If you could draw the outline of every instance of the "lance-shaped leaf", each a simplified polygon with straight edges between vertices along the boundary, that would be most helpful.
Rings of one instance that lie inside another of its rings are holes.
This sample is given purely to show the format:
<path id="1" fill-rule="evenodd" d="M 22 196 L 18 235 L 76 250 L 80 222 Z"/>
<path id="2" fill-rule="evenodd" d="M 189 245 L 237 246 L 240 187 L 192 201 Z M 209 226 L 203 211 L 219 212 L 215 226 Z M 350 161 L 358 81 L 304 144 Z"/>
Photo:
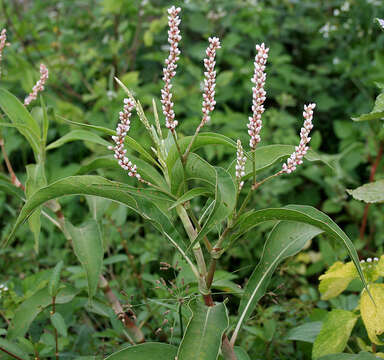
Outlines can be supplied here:
<path id="1" fill-rule="evenodd" d="M 196 300 L 192 300 L 188 305 L 192 313 L 192 315 L 189 321 L 183 338 L 178 350 L 177 355 L 177 360 L 205 360 L 210 359 L 214 360 L 218 358 L 222 337 L 229 323 L 228 316 L 224 303 L 220 303 L 212 307 L 208 307 Z"/>
<path id="2" fill-rule="evenodd" d="M 71 236 L 75 254 L 82 265 L 85 271 L 87 277 L 89 297 L 91 298 L 95 295 L 103 262 L 103 242 L 100 228 L 96 220 L 92 219 L 79 227 L 75 227 L 67 221 L 66 224 L 66 229 Z"/>
<path id="3" fill-rule="evenodd" d="M 327 215 L 312 207 L 299 205 L 291 205 L 280 209 L 269 209 L 249 212 L 240 217 L 238 221 L 234 226 L 234 232 L 231 239 L 235 239 L 249 231 L 260 223 L 269 220 L 288 220 L 303 223 L 302 229 L 306 229 L 308 239 L 310 236 L 310 232 L 308 227 L 303 224 L 311 225 L 317 228 L 317 234 L 324 232 L 344 244 L 356 268 L 365 288 L 367 288 L 367 284 L 359 262 L 358 256 L 352 242 L 348 237 Z M 245 290 L 244 297 L 241 302 L 239 311 L 240 317 L 234 334 L 231 341 L 234 342 L 242 322 L 248 318 L 260 297 L 264 295 L 266 286 L 272 274 L 278 263 L 292 252 L 299 251 L 303 239 L 298 231 L 296 241 L 291 242 L 289 237 L 277 241 L 276 253 L 271 257 L 272 251 L 269 249 L 268 240 L 264 248 L 263 256 L 259 264 L 253 273 Z M 279 234 L 275 234 L 272 239 L 279 238 Z M 285 234 L 291 234 L 288 230 Z M 270 238 L 274 234 L 270 233 Z"/>
<path id="4" fill-rule="evenodd" d="M 288 221 L 280 221 L 272 230 L 265 244 L 261 259 L 251 276 L 247 284 L 240 304 L 239 311 L 240 316 L 232 339 L 232 344 L 234 343 L 242 323 L 248 319 L 258 301 L 265 293 L 270 280 L 275 269 L 282 260 L 299 252 L 305 245 L 311 239 L 323 231 L 311 225 Z"/>
<path id="5" fill-rule="evenodd" d="M 330 354 L 334 354 L 342 352 L 345 348 L 353 328 L 359 316 L 352 312 L 339 309 L 334 309 L 328 314 L 320 332 L 314 343 L 312 351 L 312 358 L 317 359 L 322 356 Z"/>
<path id="6" fill-rule="evenodd" d="M 74 141 L 82 140 L 83 141 L 94 143 L 107 147 L 111 144 L 110 143 L 99 136 L 89 131 L 83 130 L 73 130 L 68 133 L 62 137 L 48 145 L 46 149 L 47 150 L 51 150 L 60 147 L 66 143 Z"/>
<path id="7" fill-rule="evenodd" d="M 26 138 L 33 150 L 35 155 L 35 159 L 39 160 L 41 152 L 41 144 L 40 129 L 38 124 L 21 102 L 11 93 L 4 89 L 0 88 L 0 107 L 11 121 L 14 125 L 22 125 L 17 127 L 18 131 Z"/>
<path id="8" fill-rule="evenodd" d="M 162 343 L 152 343 L 148 342 L 148 343 L 128 347 L 124 349 L 118 351 L 105 358 L 105 360 L 128 360 L 126 359 L 135 360 L 147 360 L 151 359 L 162 360 L 174 360 L 177 352 L 177 347 L 168 344 Z"/>
<path id="9" fill-rule="evenodd" d="M 381 359 L 370 353 L 366 352 L 361 352 L 358 354 L 341 353 L 339 354 L 327 355 L 320 358 L 317 360 L 376 360 Z"/>
<path id="10" fill-rule="evenodd" d="M 384 179 L 380 180 L 363 185 L 353 190 L 347 190 L 348 194 L 352 195 L 354 199 L 362 201 L 366 203 L 380 203 L 384 202 Z"/>
<path id="11" fill-rule="evenodd" d="M 379 94 L 375 101 L 375 104 L 373 110 L 369 113 L 360 115 L 359 117 L 351 118 L 355 121 L 362 121 L 379 120 L 384 118 L 384 93 L 380 93 L 382 94 Z"/>
<path id="12" fill-rule="evenodd" d="M 34 193 L 21 210 L 8 240 L 13 239 L 15 232 L 21 224 L 25 222 L 32 213 L 42 204 L 49 200 L 68 195 L 93 195 L 116 201 L 125 205 L 153 224 L 159 231 L 168 235 L 167 240 L 170 236 L 180 248 L 185 248 L 183 241 L 181 237 L 174 226 L 173 219 L 160 207 L 162 203 L 165 209 L 168 209 L 173 200 L 164 195 L 149 190 L 139 189 L 120 183 L 108 180 L 100 176 L 85 175 L 68 177 L 57 181 L 41 189 Z M 2 244 L 5 246 L 6 242 Z"/>

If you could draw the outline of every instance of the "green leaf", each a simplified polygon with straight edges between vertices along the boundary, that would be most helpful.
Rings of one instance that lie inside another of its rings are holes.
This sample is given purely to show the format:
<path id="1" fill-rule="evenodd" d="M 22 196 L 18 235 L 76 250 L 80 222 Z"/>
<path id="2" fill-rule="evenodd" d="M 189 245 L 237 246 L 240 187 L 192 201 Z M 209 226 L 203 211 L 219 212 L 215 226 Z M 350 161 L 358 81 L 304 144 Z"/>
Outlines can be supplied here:
<path id="1" fill-rule="evenodd" d="M 12 340 L 18 337 L 24 337 L 35 317 L 45 308 L 52 304 L 52 298 L 49 294 L 47 286 L 37 292 L 26 300 L 16 309 L 11 326 L 8 332 L 8 338 Z M 61 288 L 55 300 L 56 304 L 62 304 L 70 302 L 75 297 L 75 290 L 68 286 Z"/>
<path id="2" fill-rule="evenodd" d="M 178 200 L 173 203 L 169 208 L 170 210 L 176 207 L 177 206 L 182 204 L 196 197 L 206 195 L 211 194 L 211 192 L 205 188 L 201 187 L 197 187 L 188 191 L 180 197 L 179 196 Z"/>
<path id="3" fill-rule="evenodd" d="M 48 285 L 48 291 L 50 296 L 52 297 L 56 296 L 59 290 L 60 282 L 60 277 L 63 265 L 64 265 L 63 261 L 61 260 L 55 267 L 52 272 Z"/>
<path id="4" fill-rule="evenodd" d="M 276 209 L 268 209 L 256 211 L 251 211 L 242 215 L 234 226 L 233 240 L 252 229 L 257 225 L 265 221 L 272 220 L 289 220 L 311 225 L 323 231 L 318 231 L 317 234 L 324 232 L 328 235 L 340 241 L 345 245 L 362 281 L 365 288 L 367 288 L 367 284 L 359 262 L 358 256 L 352 242 L 348 237 L 327 215 L 312 207 L 300 205 L 289 205 L 284 208 Z M 250 278 L 242 300 L 240 304 L 240 311 L 241 315 L 237 327 L 239 328 L 242 322 L 248 318 L 257 302 L 265 292 L 266 287 L 273 272 L 279 262 L 284 258 L 300 250 L 303 245 L 304 236 L 300 236 L 299 228 L 295 238 L 290 239 L 292 234 L 288 231 L 289 237 L 283 235 L 275 236 L 271 239 L 283 237 L 283 240 L 275 240 L 276 244 L 271 250 L 268 240 L 265 246 L 262 259 Z M 306 229 L 307 237 L 317 232 L 307 227 L 302 224 L 302 229 Z M 270 239 L 273 233 L 271 233 L 269 239 Z"/>
<path id="5" fill-rule="evenodd" d="M 237 358 L 237 360 L 251 360 L 251 359 L 244 349 L 240 347 L 236 346 L 234 348 L 234 352 Z"/>
<path id="6" fill-rule="evenodd" d="M 345 348 L 353 328 L 358 318 L 358 316 L 352 312 L 339 309 L 334 309 L 328 314 L 320 332 L 314 343 L 312 351 L 312 358 L 316 359 L 322 356 L 342 352 Z"/>
<path id="7" fill-rule="evenodd" d="M 29 355 L 24 352 L 19 346 L 14 343 L 13 343 L 2 338 L 0 338 L 0 349 L 3 349 L 15 355 L 24 360 L 28 360 L 30 359 Z M 0 350 L 0 354 L 4 354 L 4 352 Z"/>
<path id="8" fill-rule="evenodd" d="M 195 141 L 191 149 L 193 151 L 204 146 L 209 145 L 225 145 L 234 149 L 237 149 L 237 144 L 231 139 L 223 135 L 215 133 L 201 133 L 197 136 Z M 179 154 L 174 143 L 169 150 L 168 155 L 166 161 L 167 167 L 169 172 L 171 172 L 173 167 L 179 158 Z M 183 153 L 185 152 L 189 144 L 192 139 L 192 136 L 188 136 L 177 140 L 181 151 Z"/>
<path id="9" fill-rule="evenodd" d="M 274 271 L 280 262 L 286 258 L 296 254 L 305 246 L 308 241 L 322 232 L 321 230 L 309 224 L 304 224 L 292 221 L 280 221 L 272 230 L 265 244 L 262 256 L 259 263 L 253 272 L 247 284 L 242 298 L 240 303 L 239 310 L 240 317 L 235 330 L 235 334 L 237 334 L 243 322 L 248 319 L 260 298 L 265 294 L 267 287 Z"/>
<path id="10" fill-rule="evenodd" d="M 128 347 L 122 350 L 116 352 L 104 359 L 107 360 L 128 360 L 126 359 L 135 360 L 146 360 L 150 359 L 163 360 L 172 360 L 176 357 L 177 349 L 175 346 L 163 343 L 153 343 L 149 342 L 147 343 Z"/>
<path id="11" fill-rule="evenodd" d="M 370 340 L 374 343 L 378 345 L 383 345 L 382 336 L 380 340 L 377 336 L 381 336 L 384 332 L 384 309 L 382 304 L 384 303 L 384 284 L 373 283 L 369 285 L 369 290 L 374 302 L 372 300 L 367 291 L 363 290 L 360 300 L 360 312 L 365 326 Z"/>
<path id="12" fill-rule="evenodd" d="M 11 183 L 10 181 L 7 181 L 0 179 L 0 191 L 2 191 L 12 196 L 14 196 L 18 198 L 20 200 L 24 201 L 24 192 L 19 188 L 18 188 Z"/>
<path id="13" fill-rule="evenodd" d="M 7 242 L 13 239 L 16 231 L 21 224 L 25 222 L 35 209 L 46 201 L 68 195 L 91 195 L 98 196 L 124 204 L 150 222 L 162 233 L 166 235 L 167 239 L 172 238 L 176 245 L 181 249 L 185 248 L 183 240 L 174 226 L 174 220 L 160 208 L 156 201 L 160 195 L 148 189 L 139 189 L 120 183 L 108 180 L 99 176 L 88 175 L 68 177 L 57 181 L 39 190 L 29 199 L 21 210 L 9 238 L 1 244 L 5 246 Z M 161 201 L 165 203 L 166 208 L 168 208 L 171 200 L 161 196 Z"/>
<path id="14" fill-rule="evenodd" d="M 235 206 L 236 200 L 236 187 L 231 176 L 224 169 L 212 166 L 196 154 L 191 153 L 185 166 L 184 172 L 180 160 L 176 164 L 173 170 L 172 177 L 172 192 L 176 194 L 183 193 L 183 187 L 184 181 L 198 181 L 200 186 L 206 188 L 209 193 L 213 195 L 213 202 L 205 221 L 198 235 L 189 248 L 193 247 L 194 244 L 198 242 L 213 228 L 231 215 Z"/>
<path id="15" fill-rule="evenodd" d="M 26 187 L 26 192 L 27 200 L 38 190 L 47 184 L 45 176 L 44 164 L 40 162 L 37 164 L 26 165 L 27 174 Z M 34 248 L 36 253 L 38 252 L 39 244 L 39 238 L 41 227 L 41 207 L 39 207 L 30 217 L 28 220 L 30 228 L 34 236 Z"/>
<path id="16" fill-rule="evenodd" d="M 370 353 L 366 352 L 361 352 L 358 354 L 349 354 L 345 353 L 330 355 L 324 356 L 318 359 L 319 360 L 377 360 L 381 358 L 377 357 Z"/>
<path id="17" fill-rule="evenodd" d="M 352 195 L 354 199 L 362 201 L 366 203 L 379 203 L 384 202 L 384 179 L 376 181 L 361 186 L 353 190 L 346 190 L 348 194 Z"/>
<path id="18" fill-rule="evenodd" d="M 222 337 L 229 323 L 228 316 L 224 303 L 220 303 L 211 307 L 206 306 L 197 300 L 192 300 L 188 305 L 192 313 L 192 315 L 187 326 L 186 331 L 178 349 L 177 356 L 178 360 L 198 360 L 217 359 L 221 345 Z"/>
<path id="19" fill-rule="evenodd" d="M 88 288 L 89 298 L 92 298 L 96 292 L 103 262 L 103 252 L 104 254 L 102 235 L 98 223 L 93 219 L 88 221 L 79 227 L 75 227 L 67 221 L 66 225 L 66 229 L 71 236 L 75 254 L 82 265 L 86 273 L 88 284 Z"/>
<path id="20" fill-rule="evenodd" d="M 40 129 L 38 124 L 35 120 L 23 105 L 13 94 L 4 89 L 0 88 L 0 106 L 1 108 L 11 121 L 14 125 L 23 125 L 23 126 L 17 127 L 19 132 L 26 138 L 33 150 L 35 155 L 35 159 L 39 160 L 41 153 L 41 144 Z M 24 129 L 24 125 L 28 128 Z"/>
<path id="21" fill-rule="evenodd" d="M 62 335 L 63 337 L 67 337 L 67 327 L 65 323 L 65 321 L 61 314 L 57 312 L 55 312 L 50 318 L 51 321 L 53 326 L 54 326 L 61 336 Z"/>
<path id="22" fill-rule="evenodd" d="M 86 200 L 90 211 L 90 213 L 94 220 L 99 222 L 102 218 L 111 203 L 111 201 L 107 199 L 95 196 L 86 196 Z"/>
<path id="23" fill-rule="evenodd" d="M 59 147 L 65 144 L 65 143 L 80 140 L 95 143 L 107 147 L 112 144 L 110 144 L 110 143 L 99 136 L 89 131 L 83 130 L 73 130 L 68 133 L 59 139 L 53 142 L 46 147 L 46 150 L 51 150 Z"/>
<path id="24" fill-rule="evenodd" d="M 69 120 L 59 115 L 56 116 L 61 119 L 70 124 L 76 125 L 82 127 L 89 129 L 92 129 L 100 132 L 103 134 L 111 136 L 116 134 L 115 130 L 110 129 L 105 127 L 99 126 L 94 125 L 90 124 L 81 123 Z"/>
<path id="25" fill-rule="evenodd" d="M 286 337 L 287 340 L 300 341 L 306 342 L 313 343 L 320 332 L 321 328 L 322 328 L 323 324 L 320 320 L 315 322 L 309 322 L 291 329 L 289 331 Z"/>
<path id="26" fill-rule="evenodd" d="M 376 120 L 383 119 L 384 117 L 384 93 L 382 93 L 377 96 L 373 110 L 369 113 L 358 116 L 360 117 L 352 118 L 355 121 L 363 121 Z"/>

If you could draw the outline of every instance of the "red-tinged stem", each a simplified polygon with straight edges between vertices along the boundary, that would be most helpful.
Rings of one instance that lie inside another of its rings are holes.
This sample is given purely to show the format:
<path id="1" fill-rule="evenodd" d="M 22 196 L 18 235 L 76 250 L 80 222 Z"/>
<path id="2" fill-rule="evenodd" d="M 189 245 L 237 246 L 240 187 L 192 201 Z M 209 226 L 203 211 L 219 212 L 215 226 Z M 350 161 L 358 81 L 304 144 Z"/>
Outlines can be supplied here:
<path id="1" fill-rule="evenodd" d="M 12 353 L 1 347 L 0 346 L 0 351 L 3 351 L 4 352 L 10 356 L 14 358 L 19 360 L 23 360 L 23 359 L 16 355 Z"/>
<path id="2" fill-rule="evenodd" d="M 372 165 L 370 175 L 369 182 L 373 182 L 375 177 L 376 172 L 383 155 L 383 152 L 384 142 L 380 141 L 379 148 L 377 156 L 373 164 Z M 360 237 L 363 241 L 364 238 L 366 229 L 369 210 L 370 205 L 369 203 L 365 205 L 365 207 L 363 217 L 360 228 Z"/>
<path id="3" fill-rule="evenodd" d="M 12 166 L 7 155 L 4 144 L 4 140 L 0 137 L 0 145 L 3 157 L 7 167 L 9 173 L 11 177 L 12 184 L 19 188 L 20 188 L 24 191 L 25 191 L 25 187 L 23 185 L 18 179 L 16 175 L 13 170 Z"/>

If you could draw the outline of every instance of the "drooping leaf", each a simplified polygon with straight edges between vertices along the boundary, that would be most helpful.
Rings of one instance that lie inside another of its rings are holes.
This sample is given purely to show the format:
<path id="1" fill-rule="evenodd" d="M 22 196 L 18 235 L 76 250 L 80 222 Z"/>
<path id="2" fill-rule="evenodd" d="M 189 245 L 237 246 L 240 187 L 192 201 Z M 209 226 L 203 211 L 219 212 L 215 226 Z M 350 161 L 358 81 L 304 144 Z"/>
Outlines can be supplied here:
<path id="1" fill-rule="evenodd" d="M 288 334 L 286 336 L 286 340 L 301 341 L 306 342 L 313 343 L 320 332 L 321 329 L 323 325 L 324 324 L 320 321 L 314 321 L 316 322 L 311 322 L 303 324 L 289 330 Z"/>
<path id="2" fill-rule="evenodd" d="M 384 300 L 384 284 L 373 283 L 369 285 L 369 290 L 374 301 L 374 303 L 365 289 L 364 289 L 360 299 L 360 312 L 365 326 L 370 340 L 374 343 L 378 345 L 384 345 L 382 334 L 384 333 L 384 309 L 382 305 Z"/>
<path id="3" fill-rule="evenodd" d="M 314 343 L 312 351 L 312 358 L 317 359 L 322 356 L 332 354 L 341 353 L 345 348 L 353 328 L 359 316 L 352 312 L 339 309 L 334 309 L 328 314 L 320 332 Z"/>
<path id="4" fill-rule="evenodd" d="M 262 256 L 259 263 L 253 272 L 246 286 L 239 308 L 239 312 L 240 316 L 234 333 L 237 334 L 243 322 L 247 320 L 251 314 L 255 306 L 259 300 L 265 293 L 273 273 L 276 268 L 281 261 L 286 258 L 296 254 L 303 248 L 308 241 L 323 231 L 311 225 L 292 221 L 280 221 L 272 230 L 265 244 Z"/>
<path id="5" fill-rule="evenodd" d="M 348 194 L 352 195 L 354 199 L 362 201 L 366 203 L 379 203 L 384 202 L 384 179 L 376 181 L 361 186 L 353 190 L 347 190 Z"/>
<path id="6" fill-rule="evenodd" d="M 75 254 L 82 265 L 86 273 L 88 284 L 88 289 L 89 297 L 91 298 L 95 295 L 102 267 L 104 250 L 103 249 L 103 242 L 100 228 L 96 220 L 93 219 L 88 221 L 78 228 L 67 222 L 65 226 L 71 236 Z"/>
<path id="7" fill-rule="evenodd" d="M 154 343 L 148 342 L 148 343 L 132 346 L 126 348 L 118 351 L 105 358 L 105 360 L 128 360 L 126 359 L 135 360 L 146 360 L 150 359 L 163 360 L 172 360 L 175 358 L 177 351 L 177 347 L 168 344 L 162 343 Z"/>
<path id="8" fill-rule="evenodd" d="M 161 209 L 157 203 L 157 197 L 162 194 L 153 194 L 152 190 L 148 190 L 140 189 L 116 182 L 108 180 L 99 176 L 86 175 L 69 177 L 57 181 L 39 190 L 29 199 L 21 210 L 8 241 L 13 239 L 15 232 L 21 224 L 25 222 L 35 209 L 46 201 L 68 195 L 91 195 L 98 196 L 124 204 L 150 222 L 161 232 L 168 234 L 167 239 L 172 238 L 181 249 L 185 248 L 183 241 L 174 226 L 173 219 Z M 167 204 L 166 197 L 162 196 L 161 199 L 164 204 L 167 209 L 173 200 L 169 199 Z M 2 244 L 5 246 L 7 241 Z"/>
<path id="9" fill-rule="evenodd" d="M 21 359 L 25 360 L 29 360 L 30 359 L 29 355 L 22 350 L 19 345 L 2 338 L 0 338 L 0 348 L 1 348 L 7 351 L 12 354 L 16 355 L 17 356 Z M 0 354 L 4 354 L 4 352 L 0 350 Z"/>
<path id="10" fill-rule="evenodd" d="M 228 315 L 224 303 L 220 303 L 214 306 L 209 307 L 196 300 L 192 300 L 188 305 L 192 313 L 192 315 L 188 323 L 185 333 L 178 350 L 177 355 L 178 360 L 198 360 L 217 359 L 221 344 L 223 334 L 229 324 Z"/>
<path id="11" fill-rule="evenodd" d="M 19 337 L 23 337 L 28 330 L 32 322 L 38 314 L 52 303 L 52 298 L 49 293 L 47 286 L 37 292 L 21 304 L 16 310 L 7 337 L 11 340 Z M 70 302 L 76 294 L 75 289 L 67 285 L 58 292 L 55 301 L 58 304 L 62 304 Z"/>
<path id="12" fill-rule="evenodd" d="M 36 161 L 38 161 L 41 155 L 41 144 L 40 129 L 38 124 L 28 111 L 18 99 L 11 93 L 4 89 L 0 88 L 0 107 L 11 121 L 14 125 L 21 125 L 23 126 L 17 127 L 18 131 L 26 138 L 34 152 Z M 23 128 L 25 124 L 26 128 Z"/>
<path id="13" fill-rule="evenodd" d="M 66 143 L 79 140 L 98 144 L 107 147 L 111 144 L 98 135 L 95 134 L 89 131 L 83 130 L 73 130 L 68 133 L 59 139 L 49 144 L 46 148 L 46 150 L 51 150 L 60 147 Z"/>

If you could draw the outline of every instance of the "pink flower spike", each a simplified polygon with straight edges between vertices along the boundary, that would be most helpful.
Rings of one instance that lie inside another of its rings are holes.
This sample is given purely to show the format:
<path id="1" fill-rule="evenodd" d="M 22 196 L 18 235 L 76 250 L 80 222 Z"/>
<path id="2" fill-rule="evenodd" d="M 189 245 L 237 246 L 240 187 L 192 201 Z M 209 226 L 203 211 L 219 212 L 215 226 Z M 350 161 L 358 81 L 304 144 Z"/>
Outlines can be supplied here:
<path id="1" fill-rule="evenodd" d="M 48 69 L 44 64 L 40 64 L 40 78 L 37 82 L 33 88 L 31 93 L 25 98 L 24 103 L 25 106 L 29 105 L 32 101 L 37 99 L 38 92 L 40 92 L 44 90 L 44 86 L 48 78 L 49 72 L 48 74 Z"/>
<path id="2" fill-rule="evenodd" d="M 312 104 L 305 105 L 304 108 L 303 116 L 305 120 L 302 128 L 300 134 L 300 141 L 299 146 L 295 146 L 295 152 L 291 154 L 291 155 L 287 160 L 287 162 L 283 164 L 282 169 L 279 174 L 286 173 L 288 174 L 294 171 L 298 165 L 302 164 L 302 160 L 304 156 L 307 152 L 308 148 L 307 144 L 309 143 L 310 139 L 309 134 L 313 126 L 312 122 L 313 116 L 313 111 L 317 104 L 311 103 Z"/>
<path id="3" fill-rule="evenodd" d="M 240 140 L 237 140 L 237 155 L 236 168 L 235 166 L 236 172 L 236 179 L 239 185 L 238 190 L 240 191 L 244 185 L 244 181 L 241 180 L 244 175 L 245 177 L 245 168 L 246 158 L 244 154 L 243 148 Z"/>
<path id="4" fill-rule="evenodd" d="M 216 102 L 214 98 L 215 94 L 216 78 L 216 71 L 214 70 L 215 64 L 216 50 L 220 48 L 220 42 L 217 37 L 213 37 L 208 39 L 209 45 L 205 52 L 207 56 L 204 60 L 204 64 L 206 71 L 204 74 L 205 75 L 204 82 L 204 87 L 202 108 L 203 116 L 202 121 L 199 127 L 200 128 L 206 124 L 210 119 L 210 114 L 214 109 Z"/>
<path id="5" fill-rule="evenodd" d="M 168 9 L 168 23 L 169 27 L 168 34 L 168 41 L 170 45 L 170 52 L 168 57 L 165 61 L 166 67 L 163 68 L 163 80 L 165 83 L 163 88 L 161 91 L 161 100 L 163 113 L 166 118 L 166 127 L 172 131 L 177 127 L 178 122 L 175 118 L 173 107 L 171 88 L 172 87 L 171 82 L 172 78 L 176 75 L 177 62 L 179 59 L 180 51 L 178 47 L 178 44 L 181 39 L 180 31 L 178 27 L 181 21 L 178 15 L 181 9 L 174 6 Z"/>
<path id="6" fill-rule="evenodd" d="M 125 155 L 126 151 L 124 148 L 124 144 L 125 138 L 127 134 L 130 129 L 130 119 L 133 109 L 135 105 L 133 100 L 125 97 L 123 110 L 119 114 L 119 122 L 116 129 L 116 136 L 112 136 L 113 141 L 115 142 L 115 146 L 108 146 L 109 150 L 114 150 L 114 156 L 118 161 L 119 165 L 125 170 L 127 171 L 129 176 L 138 178 L 137 179 L 142 182 L 145 182 L 137 171 L 137 166 L 130 161 Z"/>
<path id="7" fill-rule="evenodd" d="M 1 30 L 0 37 L 0 64 L 2 60 L 2 54 L 3 50 L 7 44 L 6 41 L 7 37 L 6 34 L 6 30 L 5 28 Z M 0 75 L 1 73 L 1 68 L 0 70 Z"/>
<path id="8" fill-rule="evenodd" d="M 269 48 L 266 48 L 264 42 L 260 45 L 256 45 L 257 55 L 255 56 L 254 67 L 254 74 L 251 80 L 254 85 L 252 88 L 252 106 L 253 116 L 249 118 L 248 129 L 248 133 L 251 137 L 250 142 L 250 147 L 254 150 L 261 139 L 259 135 L 262 127 L 262 122 L 261 117 L 265 109 L 264 108 L 263 104 L 266 98 L 266 93 L 264 89 L 266 78 L 265 67 L 267 62 L 268 56 Z"/>

